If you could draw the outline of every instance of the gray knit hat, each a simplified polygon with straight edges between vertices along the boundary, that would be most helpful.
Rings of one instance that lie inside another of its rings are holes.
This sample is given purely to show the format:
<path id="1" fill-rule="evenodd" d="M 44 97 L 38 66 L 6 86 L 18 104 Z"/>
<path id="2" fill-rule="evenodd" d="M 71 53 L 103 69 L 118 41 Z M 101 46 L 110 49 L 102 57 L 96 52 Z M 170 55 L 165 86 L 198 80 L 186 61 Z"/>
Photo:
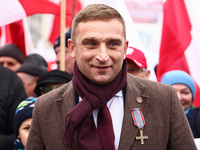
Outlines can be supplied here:
<path id="1" fill-rule="evenodd" d="M 24 62 L 17 71 L 18 72 L 24 72 L 31 75 L 35 76 L 39 76 L 44 73 L 48 72 L 48 66 L 46 61 L 45 60 L 41 55 L 37 54 L 31 54 L 27 56 Z"/>
<path id="2" fill-rule="evenodd" d="M 11 57 L 15 59 L 20 63 L 23 64 L 24 60 L 24 55 L 22 51 L 22 50 L 19 49 L 16 45 L 12 44 L 7 44 L 3 46 L 0 48 L 0 57 L 3 56 Z"/>

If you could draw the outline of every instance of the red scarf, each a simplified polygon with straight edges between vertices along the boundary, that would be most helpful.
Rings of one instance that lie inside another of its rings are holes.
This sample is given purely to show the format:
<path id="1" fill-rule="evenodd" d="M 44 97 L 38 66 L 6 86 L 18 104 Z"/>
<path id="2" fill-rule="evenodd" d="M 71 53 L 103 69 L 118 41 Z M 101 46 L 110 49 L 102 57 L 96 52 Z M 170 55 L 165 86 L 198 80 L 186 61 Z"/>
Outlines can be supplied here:
<path id="1" fill-rule="evenodd" d="M 92 82 L 85 77 L 79 70 L 76 62 L 75 60 L 74 68 L 73 77 L 72 81 L 74 88 L 79 95 L 82 99 L 82 101 L 77 104 L 72 110 L 67 113 L 65 121 L 65 129 L 63 141 L 65 146 L 68 148 L 71 148 L 73 143 L 75 130 L 76 131 L 78 129 L 77 135 L 78 137 L 78 145 L 79 149 L 89 149 L 102 150 L 102 148 L 98 133 L 95 126 L 92 114 L 95 109 L 100 108 L 101 108 L 106 105 L 109 100 L 117 93 L 124 88 L 125 85 L 127 81 L 127 68 L 125 60 L 124 62 L 121 70 L 118 74 L 113 81 L 105 85 L 98 85 Z"/>

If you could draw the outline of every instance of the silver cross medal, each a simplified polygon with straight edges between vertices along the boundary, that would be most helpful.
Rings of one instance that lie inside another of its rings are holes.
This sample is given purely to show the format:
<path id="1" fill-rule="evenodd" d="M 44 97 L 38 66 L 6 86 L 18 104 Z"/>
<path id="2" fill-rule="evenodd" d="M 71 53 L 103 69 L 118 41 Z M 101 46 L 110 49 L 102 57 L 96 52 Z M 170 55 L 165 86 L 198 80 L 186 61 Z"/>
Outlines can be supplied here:
<path id="1" fill-rule="evenodd" d="M 148 136 L 143 136 L 143 129 L 139 129 L 138 127 L 140 134 L 140 136 L 136 136 L 136 140 L 141 140 L 141 144 L 144 144 L 144 140 L 148 139 Z"/>

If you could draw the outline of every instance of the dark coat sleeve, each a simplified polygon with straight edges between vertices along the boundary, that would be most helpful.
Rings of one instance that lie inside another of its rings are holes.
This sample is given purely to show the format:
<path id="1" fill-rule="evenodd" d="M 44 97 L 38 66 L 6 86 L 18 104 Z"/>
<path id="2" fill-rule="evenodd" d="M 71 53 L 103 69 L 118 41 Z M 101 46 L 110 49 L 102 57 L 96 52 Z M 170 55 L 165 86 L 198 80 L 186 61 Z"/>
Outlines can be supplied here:
<path id="1" fill-rule="evenodd" d="M 14 140 L 15 139 L 14 132 L 14 117 L 16 109 L 19 103 L 23 100 L 27 98 L 23 84 L 21 80 L 16 74 L 16 73 L 6 68 L 1 67 L 0 70 L 0 78 L 1 82 L 0 87 L 0 149 L 4 149 L 8 150 L 12 149 L 13 150 Z"/>

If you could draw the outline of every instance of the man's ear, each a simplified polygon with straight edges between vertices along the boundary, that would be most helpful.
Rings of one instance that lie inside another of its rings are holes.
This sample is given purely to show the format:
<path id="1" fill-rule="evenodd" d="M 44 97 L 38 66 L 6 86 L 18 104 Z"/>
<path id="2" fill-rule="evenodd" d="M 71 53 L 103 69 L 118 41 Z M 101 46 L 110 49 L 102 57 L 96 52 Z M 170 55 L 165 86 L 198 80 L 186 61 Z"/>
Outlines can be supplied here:
<path id="1" fill-rule="evenodd" d="M 126 54 L 128 47 L 129 41 L 126 41 L 124 48 L 124 60 L 126 58 Z"/>
<path id="2" fill-rule="evenodd" d="M 146 73 L 146 78 L 148 79 L 150 75 L 150 70 L 147 70 Z"/>
<path id="3" fill-rule="evenodd" d="M 73 41 L 72 43 L 72 39 L 68 39 L 68 47 L 71 53 L 71 56 L 74 58 L 76 58 L 75 51 L 75 47 Z"/>

